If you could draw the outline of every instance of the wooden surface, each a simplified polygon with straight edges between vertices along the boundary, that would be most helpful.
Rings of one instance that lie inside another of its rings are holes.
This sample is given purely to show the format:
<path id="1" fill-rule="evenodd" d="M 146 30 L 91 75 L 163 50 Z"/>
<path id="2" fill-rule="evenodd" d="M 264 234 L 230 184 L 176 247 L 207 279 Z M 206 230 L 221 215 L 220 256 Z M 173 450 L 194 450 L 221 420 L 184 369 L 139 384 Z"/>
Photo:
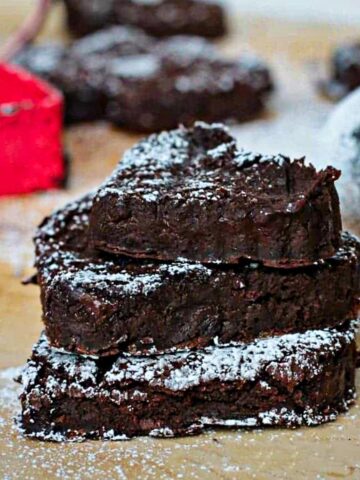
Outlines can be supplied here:
<path id="1" fill-rule="evenodd" d="M 17 411 L 16 387 L 12 379 L 26 359 L 41 330 L 39 295 L 37 288 L 21 286 L 20 279 L 31 273 L 32 251 L 31 237 L 35 227 L 45 214 L 98 184 L 111 172 L 122 152 L 136 141 L 138 137 L 114 129 L 105 124 L 77 126 L 66 132 L 66 143 L 73 159 L 69 190 L 27 196 L 0 199 L 0 453 L 0 477 L 8 479 L 48 479 L 57 478 L 80 479 L 251 479 L 317 479 L 360 478 L 360 411 L 357 405 L 336 423 L 317 428 L 294 431 L 268 430 L 250 432 L 217 430 L 198 437 L 172 440 L 138 439 L 127 442 L 91 442 L 67 445 L 46 444 L 23 439 L 14 428 L 11 418 Z M 318 98 L 313 88 L 308 61 L 324 59 L 334 44 L 355 35 L 358 31 L 333 26 L 296 24 L 239 17 L 234 22 L 232 36 L 222 44 L 225 51 L 238 52 L 249 45 L 274 65 L 279 87 L 270 111 L 261 121 L 234 128 L 234 132 L 244 145 L 257 150 L 290 149 L 306 151 L 309 132 L 309 122 L 319 123 L 331 110 L 332 106 Z M 0 0 L 1 35 L 7 35 L 32 4 L 34 0 Z M 41 38 L 64 37 L 61 27 L 61 12 L 58 6 Z M 348 219 L 353 229 L 358 229 L 358 224 Z"/>

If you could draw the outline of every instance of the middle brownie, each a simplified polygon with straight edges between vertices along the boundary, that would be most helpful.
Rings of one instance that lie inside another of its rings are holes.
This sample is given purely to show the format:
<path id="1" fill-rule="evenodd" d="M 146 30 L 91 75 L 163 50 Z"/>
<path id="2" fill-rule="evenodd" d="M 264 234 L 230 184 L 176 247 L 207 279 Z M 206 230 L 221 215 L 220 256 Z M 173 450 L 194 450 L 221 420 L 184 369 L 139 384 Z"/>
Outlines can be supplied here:
<path id="1" fill-rule="evenodd" d="M 273 269 L 251 261 L 235 266 L 207 266 L 197 263 L 169 263 L 149 261 L 136 261 L 95 252 L 89 247 L 88 236 L 89 214 L 94 200 L 91 195 L 56 212 L 42 223 L 35 238 L 36 252 L 37 281 L 40 286 L 46 332 L 52 345 L 80 353 L 106 355 L 124 351 L 165 350 L 173 347 L 202 346 L 212 343 L 214 339 L 220 343 L 247 342 L 259 337 L 335 326 L 348 318 L 355 317 L 359 293 L 359 242 L 348 234 L 343 234 L 343 245 L 333 257 L 316 265 L 294 269 Z"/>

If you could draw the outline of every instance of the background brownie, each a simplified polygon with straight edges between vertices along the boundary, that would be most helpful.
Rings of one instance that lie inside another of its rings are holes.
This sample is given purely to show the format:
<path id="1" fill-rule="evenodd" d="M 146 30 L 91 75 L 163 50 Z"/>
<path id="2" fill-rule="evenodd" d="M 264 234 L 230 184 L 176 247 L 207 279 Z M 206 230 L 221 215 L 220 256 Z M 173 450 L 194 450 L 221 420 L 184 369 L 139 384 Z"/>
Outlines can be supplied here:
<path id="1" fill-rule="evenodd" d="M 248 262 L 233 268 L 176 262 L 171 264 L 130 261 L 122 258 L 115 260 L 91 251 L 87 244 L 88 215 L 93 201 L 91 196 L 78 202 L 74 202 L 45 220 L 36 235 L 37 268 L 47 335 L 52 345 L 80 353 L 95 354 L 108 354 L 123 350 L 138 351 L 155 348 L 161 350 L 181 345 L 198 346 L 212 343 L 215 336 L 220 344 L 232 341 L 250 341 L 260 336 L 299 331 L 338 325 L 346 318 L 356 317 L 360 287 L 359 260 L 360 246 L 356 240 L 347 235 L 343 237 L 344 245 L 334 257 L 318 265 L 292 270 L 265 268 L 258 264 Z"/>
<path id="2" fill-rule="evenodd" d="M 185 259 L 193 261 L 220 263 L 237 263 L 243 258 L 258 260 L 269 266 L 292 267 L 310 263 L 333 255 L 340 246 L 341 220 L 338 199 L 334 183 L 341 173 L 330 167 L 319 172 L 302 160 L 291 161 L 284 156 L 268 157 L 238 150 L 234 139 L 223 126 L 198 123 L 191 129 L 180 129 L 148 137 L 128 151 L 113 174 L 98 190 L 91 213 L 90 236 L 97 249 L 133 257 L 167 260 Z"/>
<path id="3" fill-rule="evenodd" d="M 59 70 L 59 66 L 65 57 L 66 49 L 63 45 L 56 43 L 49 43 L 47 44 L 27 46 L 24 50 L 17 54 L 13 61 L 26 69 L 48 81 L 55 84 L 57 83 L 57 71 Z"/>
<path id="4" fill-rule="evenodd" d="M 33 354 L 22 375 L 23 390 L 21 394 L 22 411 L 20 424 L 25 434 L 39 439 L 59 441 L 66 439 L 93 438 L 119 439 L 136 435 L 172 436 L 195 433 L 208 425 L 256 427 L 270 425 L 293 427 L 304 425 L 316 425 L 335 419 L 339 412 L 345 411 L 354 397 L 356 354 L 354 332 L 352 328 L 346 331 L 323 330 L 260 340 L 246 346 L 215 348 L 147 357 L 121 356 L 110 361 L 97 360 L 53 351 L 43 336 L 34 349 Z"/>
<path id="5" fill-rule="evenodd" d="M 344 45 L 338 48 L 334 53 L 331 60 L 331 76 L 330 80 L 321 83 L 321 87 L 324 93 L 333 99 L 337 100 L 343 97 L 360 86 L 360 40 L 359 42 Z"/>
<path id="6" fill-rule="evenodd" d="M 69 29 L 75 36 L 82 36 L 112 24 L 133 25 L 143 29 L 154 36 L 166 36 L 178 34 L 188 34 L 209 37 L 216 37 L 221 36 L 225 33 L 226 27 L 225 13 L 219 2 L 212 0 L 162 0 L 153 2 L 133 0 L 64 0 L 67 11 L 67 21 Z"/>
<path id="7" fill-rule="evenodd" d="M 115 123 L 135 130 L 152 131 L 176 127 L 181 123 L 190 124 L 199 119 L 208 121 L 232 119 L 240 121 L 246 120 L 262 111 L 268 94 L 272 89 L 272 79 L 266 66 L 254 57 L 243 56 L 236 60 L 228 60 L 218 53 L 209 42 L 197 37 L 174 37 L 160 41 L 148 36 L 140 30 L 129 27 L 113 27 L 86 37 L 74 43 L 66 52 L 57 46 L 32 46 L 23 51 L 14 61 L 50 81 L 64 93 L 67 122 L 89 121 L 99 119 L 108 119 Z"/>
<path id="8" fill-rule="evenodd" d="M 91 121 L 104 118 L 106 114 L 107 104 L 104 83 L 106 76 L 105 70 L 114 59 L 141 54 L 152 48 L 153 44 L 152 39 L 139 30 L 131 28 L 119 27 L 114 27 L 75 42 L 67 49 L 52 45 L 30 46 L 17 56 L 14 61 L 32 72 L 41 76 L 52 83 L 63 92 L 65 99 L 65 120 L 69 123 L 84 121 Z"/>
<path id="9" fill-rule="evenodd" d="M 191 125 L 197 120 L 212 121 L 224 120 L 239 121 L 246 121 L 263 111 L 269 93 L 272 89 L 272 81 L 268 68 L 253 56 L 243 55 L 237 60 L 228 60 L 218 53 L 204 40 L 194 37 L 173 37 L 156 45 L 158 55 L 150 54 L 119 59 L 109 64 L 105 82 L 105 90 L 108 101 L 107 118 L 118 125 L 141 131 L 156 131 L 174 128 L 180 124 Z"/>

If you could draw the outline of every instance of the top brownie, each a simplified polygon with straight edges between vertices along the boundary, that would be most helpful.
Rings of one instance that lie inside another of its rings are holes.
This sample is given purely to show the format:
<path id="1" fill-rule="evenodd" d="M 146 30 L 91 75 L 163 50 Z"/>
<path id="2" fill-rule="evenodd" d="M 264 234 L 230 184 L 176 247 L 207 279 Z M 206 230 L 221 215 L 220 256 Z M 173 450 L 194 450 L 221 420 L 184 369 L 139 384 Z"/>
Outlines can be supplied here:
<path id="1" fill-rule="evenodd" d="M 220 37 L 226 32 L 226 22 L 224 10 L 216 0 L 159 0 L 155 1 L 137 0 L 65 0 L 67 12 L 67 19 L 69 30 L 76 36 L 82 36 L 112 24 L 133 25 L 142 29 L 155 36 L 166 36 L 180 34 L 188 34 L 209 37 Z"/>
<path id="2" fill-rule="evenodd" d="M 222 125 L 210 125 L 198 122 L 190 129 L 181 128 L 148 137 L 129 150 L 113 174 L 97 191 L 90 216 L 90 240 L 98 250 L 132 257 L 165 260 L 185 259 L 194 262 L 234 264 L 245 258 L 263 262 L 266 266 L 291 267 L 310 264 L 333 255 L 340 245 L 341 220 L 337 193 L 334 184 L 341 173 L 331 166 L 319 172 L 311 165 L 306 165 L 303 159 L 293 161 L 280 155 L 275 157 L 263 156 L 239 150 L 234 139 Z"/>

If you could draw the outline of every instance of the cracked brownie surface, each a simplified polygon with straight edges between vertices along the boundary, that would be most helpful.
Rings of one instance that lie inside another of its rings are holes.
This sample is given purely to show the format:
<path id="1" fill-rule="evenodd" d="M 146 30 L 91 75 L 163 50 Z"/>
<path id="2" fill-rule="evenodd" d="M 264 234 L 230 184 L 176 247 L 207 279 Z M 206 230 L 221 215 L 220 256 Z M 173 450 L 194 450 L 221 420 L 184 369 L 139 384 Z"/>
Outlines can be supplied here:
<path id="1" fill-rule="evenodd" d="M 23 388 L 21 395 L 22 411 L 19 424 L 26 435 L 40 439 L 57 441 L 90 438 L 122 439 L 136 435 L 173 436 L 197 433 L 208 425 L 253 427 L 260 426 L 277 426 L 294 427 L 302 425 L 316 425 L 335 419 L 339 413 L 346 410 L 354 397 L 354 380 L 356 357 L 354 325 L 345 330 L 319 330 L 259 340 L 250 344 L 231 347 L 213 347 L 202 350 L 177 352 L 154 356 L 121 356 L 110 359 L 93 359 L 75 355 L 59 353 L 49 346 L 45 337 L 41 338 L 21 376 Z"/>

